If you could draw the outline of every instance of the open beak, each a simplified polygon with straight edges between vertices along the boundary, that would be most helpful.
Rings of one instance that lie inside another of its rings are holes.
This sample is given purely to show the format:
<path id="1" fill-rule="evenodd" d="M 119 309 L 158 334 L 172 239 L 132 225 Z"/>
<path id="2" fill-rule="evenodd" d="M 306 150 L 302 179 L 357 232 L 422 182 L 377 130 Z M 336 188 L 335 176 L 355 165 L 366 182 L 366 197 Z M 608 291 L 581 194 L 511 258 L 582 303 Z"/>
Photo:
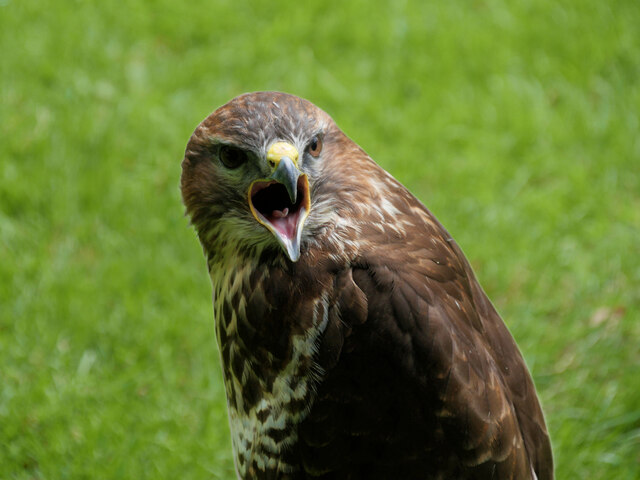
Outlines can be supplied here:
<path id="1" fill-rule="evenodd" d="M 273 171 L 270 177 L 254 181 L 249 188 L 248 195 L 248 200 L 251 211 L 256 220 L 272 232 L 293 263 L 300 258 L 300 245 L 303 226 L 310 210 L 310 198 L 308 177 L 297 168 L 298 152 L 294 146 L 285 142 L 276 142 L 270 148 L 267 154 L 267 160 Z"/>

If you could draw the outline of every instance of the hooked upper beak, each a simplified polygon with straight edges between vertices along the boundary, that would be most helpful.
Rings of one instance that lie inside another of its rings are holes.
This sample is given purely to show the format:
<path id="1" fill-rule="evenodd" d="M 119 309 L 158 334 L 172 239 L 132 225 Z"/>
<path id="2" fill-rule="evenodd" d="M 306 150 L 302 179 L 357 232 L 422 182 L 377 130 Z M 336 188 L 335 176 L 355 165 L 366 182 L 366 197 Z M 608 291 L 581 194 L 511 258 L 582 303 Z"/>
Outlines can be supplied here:
<path id="1" fill-rule="evenodd" d="M 307 175 L 301 172 L 298 167 L 298 150 L 288 142 L 276 142 L 269 149 L 267 153 L 267 161 L 272 170 L 272 174 L 268 178 L 256 180 L 251 184 L 248 193 L 248 199 L 251 212 L 258 222 L 272 232 L 291 260 L 295 262 L 300 258 L 300 242 L 304 223 L 310 211 L 310 195 Z"/>
<path id="2" fill-rule="evenodd" d="M 298 179 L 301 174 L 294 162 L 287 156 L 283 156 L 279 161 L 275 170 L 269 179 L 276 181 L 284 185 L 289 195 L 292 204 L 295 204 L 297 197 L 297 185 Z"/>

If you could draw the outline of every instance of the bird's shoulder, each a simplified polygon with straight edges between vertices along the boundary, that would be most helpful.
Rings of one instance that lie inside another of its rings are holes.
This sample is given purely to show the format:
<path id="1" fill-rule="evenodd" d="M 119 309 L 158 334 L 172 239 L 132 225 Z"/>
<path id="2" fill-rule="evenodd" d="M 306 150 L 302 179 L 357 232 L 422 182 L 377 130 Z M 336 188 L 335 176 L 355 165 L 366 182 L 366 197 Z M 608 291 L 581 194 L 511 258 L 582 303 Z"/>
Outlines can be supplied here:
<path id="1" fill-rule="evenodd" d="M 550 455 L 550 451 L 534 452 L 536 445 L 548 442 L 544 422 L 529 373 L 511 335 L 483 291 L 461 249 L 432 214 L 406 191 L 399 189 L 396 195 L 370 207 L 369 222 L 362 221 L 351 227 L 358 236 L 358 248 L 346 264 L 334 271 L 328 322 L 320 343 L 318 356 L 321 368 L 326 372 L 325 382 L 319 388 L 317 406 L 307 423 L 322 422 L 322 410 L 329 409 L 333 420 L 344 413 L 326 458 L 337 458 L 335 449 L 346 448 L 357 437 L 359 444 L 379 418 L 380 407 L 392 410 L 403 434 L 393 439 L 399 429 L 389 426 L 385 441 L 376 447 L 397 452 L 391 445 L 394 441 L 408 457 L 426 459 L 411 448 L 422 435 L 429 436 L 431 444 L 423 447 L 436 451 L 443 445 L 450 445 L 444 452 L 456 452 L 456 460 L 451 462 L 451 472 L 462 475 L 460 468 L 470 468 L 475 473 L 520 471 L 521 479 L 530 477 L 529 456 L 535 465 L 537 459 Z M 311 435 L 303 436 L 309 444 L 319 441 Z M 331 435 L 331 429 L 323 426 L 324 435 Z M 343 388 L 358 383 L 361 389 Z M 519 416 L 518 409 L 527 413 Z"/>

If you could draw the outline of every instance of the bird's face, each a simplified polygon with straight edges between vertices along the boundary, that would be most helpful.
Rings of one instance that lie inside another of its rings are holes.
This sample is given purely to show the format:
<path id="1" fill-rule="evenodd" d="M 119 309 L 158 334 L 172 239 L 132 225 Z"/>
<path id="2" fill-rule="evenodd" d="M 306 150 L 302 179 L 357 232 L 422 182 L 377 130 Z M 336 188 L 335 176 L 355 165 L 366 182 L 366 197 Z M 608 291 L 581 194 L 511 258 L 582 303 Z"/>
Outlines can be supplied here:
<path id="1" fill-rule="evenodd" d="M 263 248 L 267 246 L 279 246 L 292 262 L 299 260 L 305 224 L 313 207 L 312 187 L 322 169 L 324 136 L 332 121 L 326 114 L 309 102 L 293 96 L 274 92 L 259 92 L 238 97 L 217 110 L 200 124 L 190 139 L 182 165 L 183 169 L 181 184 L 184 203 L 204 246 L 209 250 L 232 248 Z"/>

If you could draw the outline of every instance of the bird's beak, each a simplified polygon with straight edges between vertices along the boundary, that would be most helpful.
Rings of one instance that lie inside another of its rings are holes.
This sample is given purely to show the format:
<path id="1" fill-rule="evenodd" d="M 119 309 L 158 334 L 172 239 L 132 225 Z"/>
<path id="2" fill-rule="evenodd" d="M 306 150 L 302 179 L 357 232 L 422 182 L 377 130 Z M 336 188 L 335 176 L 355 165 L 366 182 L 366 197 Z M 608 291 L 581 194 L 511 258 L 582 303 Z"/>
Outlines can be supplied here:
<path id="1" fill-rule="evenodd" d="M 256 220 L 272 232 L 291 260 L 295 262 L 300 258 L 300 245 L 303 226 L 310 210 L 310 195 L 307 175 L 301 172 L 298 167 L 298 150 L 288 142 L 276 142 L 269 149 L 267 155 L 267 161 L 273 173 L 267 178 L 254 181 L 249 188 L 248 195 L 248 200 L 251 211 Z"/>

